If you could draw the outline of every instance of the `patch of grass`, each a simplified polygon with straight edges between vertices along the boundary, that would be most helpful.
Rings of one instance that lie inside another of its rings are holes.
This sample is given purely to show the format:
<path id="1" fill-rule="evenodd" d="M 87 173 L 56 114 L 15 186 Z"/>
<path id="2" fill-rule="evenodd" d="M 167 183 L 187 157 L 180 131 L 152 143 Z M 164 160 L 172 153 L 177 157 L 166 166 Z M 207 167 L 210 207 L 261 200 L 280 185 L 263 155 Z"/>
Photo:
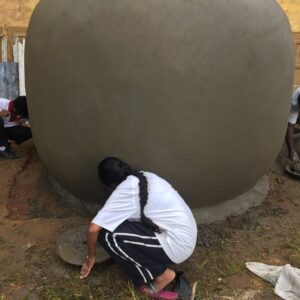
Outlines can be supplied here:
<path id="1" fill-rule="evenodd" d="M 0 247 L 4 245 L 6 242 L 6 241 L 1 235 L 0 237 Z M 0 300 L 2 300 L 1 297 Z"/>
<path id="2" fill-rule="evenodd" d="M 73 274 L 70 271 L 71 279 L 69 280 L 57 280 L 51 281 L 50 277 L 48 280 L 35 289 L 35 292 L 40 295 L 41 299 L 50 300 L 145 300 L 149 298 L 140 295 L 135 289 L 131 282 L 128 282 L 124 280 L 119 280 L 112 272 L 106 272 L 102 274 L 99 274 L 99 283 L 79 280 L 77 272 Z"/>
<path id="3" fill-rule="evenodd" d="M 62 300 L 60 299 L 69 300 L 76 300 L 74 299 L 83 300 L 92 300 L 97 298 L 94 298 L 91 291 L 88 286 L 84 285 L 80 287 L 74 287 L 59 285 L 60 286 L 54 285 L 46 285 L 41 288 L 40 292 L 43 299 L 52 300 Z"/>
<path id="4" fill-rule="evenodd" d="M 288 248 L 299 253 L 300 253 L 300 240 L 294 239 L 288 239 L 285 244 L 287 248 Z"/>
<path id="5" fill-rule="evenodd" d="M 225 266 L 223 270 L 220 270 L 221 274 L 224 276 L 231 276 L 239 273 L 243 271 L 245 267 L 245 266 L 244 262 L 240 261 L 232 261 Z"/>
<path id="6" fill-rule="evenodd" d="M 258 232 L 261 233 L 265 233 L 271 230 L 272 229 L 268 226 L 262 225 L 257 225 L 255 229 L 257 233 Z"/>
<path id="7" fill-rule="evenodd" d="M 136 291 L 131 283 L 128 283 L 127 287 L 123 282 L 123 287 L 115 290 L 110 287 L 103 286 L 95 287 L 90 287 L 86 284 L 82 284 L 82 286 L 76 285 L 65 286 L 61 285 L 48 285 L 40 287 L 38 292 L 39 292 L 42 299 L 53 300 L 121 300 L 148 300 L 148 298 L 141 295 Z"/>
<path id="8" fill-rule="evenodd" d="M 6 295 L 0 294 L 0 300 L 6 300 L 8 299 L 4 296 Z"/>
<path id="9" fill-rule="evenodd" d="M 132 300 L 139 300 L 140 298 L 138 294 L 137 294 L 135 289 L 132 283 L 130 282 L 128 282 L 128 286 L 127 287 Z"/>
<path id="10" fill-rule="evenodd" d="M 205 260 L 201 263 L 201 264 L 197 266 L 197 270 L 198 272 L 202 272 L 207 264 L 208 262 L 209 264 L 209 260 L 207 259 Z"/>
<path id="11" fill-rule="evenodd" d="M 289 258 L 291 264 L 293 264 L 298 265 L 300 262 L 300 237 L 297 233 L 297 235 L 295 235 L 286 240 L 285 244 L 286 248 L 290 249 Z"/>
<path id="12" fill-rule="evenodd" d="M 269 248 L 267 248 L 266 251 L 267 256 L 271 257 L 273 255 L 274 251 L 273 249 Z"/>
<path id="13" fill-rule="evenodd" d="M 195 300 L 210 300 L 214 299 L 212 297 L 207 289 L 198 289 L 196 294 L 195 296 Z"/>

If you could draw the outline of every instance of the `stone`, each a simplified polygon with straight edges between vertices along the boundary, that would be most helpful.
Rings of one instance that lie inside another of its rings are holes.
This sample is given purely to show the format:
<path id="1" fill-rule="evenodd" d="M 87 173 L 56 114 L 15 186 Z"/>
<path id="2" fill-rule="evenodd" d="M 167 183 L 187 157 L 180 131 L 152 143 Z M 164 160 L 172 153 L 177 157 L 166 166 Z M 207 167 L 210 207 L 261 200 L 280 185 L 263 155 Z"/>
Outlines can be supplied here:
<path id="1" fill-rule="evenodd" d="M 40 300 L 41 299 L 38 294 L 34 293 L 33 293 L 29 294 L 29 296 L 25 299 L 28 300 Z"/>
<path id="2" fill-rule="evenodd" d="M 56 248 L 56 252 L 61 259 L 67 263 L 78 266 L 82 266 L 84 262 L 87 255 L 87 240 L 86 236 L 87 230 L 87 226 L 83 225 L 75 228 L 70 229 L 65 232 L 57 239 Z M 100 245 L 97 245 L 97 250 L 96 263 L 102 263 L 108 260 L 110 257 Z M 60 271 L 59 274 L 63 274 Z"/>
<path id="3" fill-rule="evenodd" d="M 34 272 L 34 276 L 37 278 L 42 278 L 43 274 L 43 271 L 42 270 L 38 270 Z"/>
<path id="4" fill-rule="evenodd" d="M 118 156 L 136 169 L 151 171 L 166 179 L 175 187 L 191 207 L 196 208 L 214 205 L 233 199 L 253 188 L 274 160 L 283 142 L 288 119 L 293 82 L 294 48 L 290 26 L 286 16 L 275 0 L 200 0 L 163 0 L 159 1 L 131 0 L 101 1 L 41 0 L 34 11 L 29 27 L 26 45 L 26 83 L 30 116 L 34 139 L 39 154 L 53 176 L 64 188 L 84 201 L 99 202 L 104 199 L 104 193 L 98 179 L 96 167 L 99 161 L 108 156 Z"/>
<path id="5" fill-rule="evenodd" d="M 10 295 L 10 299 L 19 300 L 29 299 L 28 298 L 32 289 L 32 286 L 26 285 L 28 286 L 22 286 L 14 290 Z"/>
<path id="6" fill-rule="evenodd" d="M 69 280 L 71 278 L 67 271 L 63 268 L 59 266 L 55 265 L 54 265 L 50 267 L 50 271 L 54 276 L 58 278 L 63 279 Z"/>
<path id="7" fill-rule="evenodd" d="M 91 286 L 95 287 L 97 286 L 101 286 L 102 283 L 101 278 L 100 278 L 96 276 L 89 276 L 87 279 L 87 283 Z"/>

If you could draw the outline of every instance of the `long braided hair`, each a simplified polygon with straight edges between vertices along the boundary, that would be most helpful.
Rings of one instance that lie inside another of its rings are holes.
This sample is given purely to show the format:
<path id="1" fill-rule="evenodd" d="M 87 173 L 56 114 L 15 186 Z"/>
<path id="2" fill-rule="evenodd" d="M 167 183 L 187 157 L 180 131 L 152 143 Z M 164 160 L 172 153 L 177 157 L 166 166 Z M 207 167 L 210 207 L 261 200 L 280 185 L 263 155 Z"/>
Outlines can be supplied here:
<path id="1" fill-rule="evenodd" d="M 139 188 L 140 206 L 141 222 L 146 225 L 154 231 L 160 233 L 160 228 L 149 218 L 145 215 L 144 210 L 148 200 L 148 182 L 145 176 L 142 172 L 132 169 L 129 165 L 117 158 L 113 157 L 108 157 L 99 163 L 98 167 L 98 171 L 99 177 L 104 184 L 108 186 L 117 185 L 124 181 L 129 175 L 133 175 L 139 179 Z"/>

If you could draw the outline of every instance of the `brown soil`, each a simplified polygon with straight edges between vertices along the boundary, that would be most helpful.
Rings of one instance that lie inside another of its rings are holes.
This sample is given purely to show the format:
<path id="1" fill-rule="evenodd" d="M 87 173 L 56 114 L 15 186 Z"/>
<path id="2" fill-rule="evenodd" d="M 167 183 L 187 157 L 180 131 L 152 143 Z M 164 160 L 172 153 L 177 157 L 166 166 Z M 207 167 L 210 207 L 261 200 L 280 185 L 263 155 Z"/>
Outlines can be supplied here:
<path id="1" fill-rule="evenodd" d="M 57 236 L 69 228 L 88 223 L 89 220 L 76 214 L 52 188 L 45 171 L 32 144 L 30 143 L 16 149 L 21 157 L 15 161 L 0 160 L 0 300 L 9 299 L 112 299 L 142 299 L 134 290 L 127 278 L 118 267 L 110 261 L 102 265 L 96 266 L 88 280 L 81 282 L 78 275 L 80 268 L 67 265 L 60 260 L 55 253 L 55 243 Z M 245 262 L 254 261 L 278 265 L 289 263 L 296 267 L 300 267 L 300 186 L 299 180 L 287 176 L 282 172 L 282 159 L 269 170 L 271 189 L 266 201 L 262 206 L 250 210 L 243 216 L 229 218 L 226 222 L 200 226 L 198 244 L 194 254 L 188 261 L 178 267 L 184 271 L 191 282 L 198 282 L 195 299 L 235 299 L 239 300 L 262 299 L 279 299 L 274 295 L 272 286 L 246 270 Z"/>

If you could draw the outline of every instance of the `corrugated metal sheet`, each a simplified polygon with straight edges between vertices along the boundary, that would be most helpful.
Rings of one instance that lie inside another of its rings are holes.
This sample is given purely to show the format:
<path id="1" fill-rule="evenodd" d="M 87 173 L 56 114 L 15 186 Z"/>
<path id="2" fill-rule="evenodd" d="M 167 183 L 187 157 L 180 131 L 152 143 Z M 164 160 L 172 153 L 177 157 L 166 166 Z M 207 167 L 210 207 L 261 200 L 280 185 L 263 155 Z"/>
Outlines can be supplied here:
<path id="1" fill-rule="evenodd" d="M 4 62 L 0 63 L 0 97 L 1 97 L 9 99 L 15 99 L 19 94 L 19 77 L 18 70 L 19 68 L 17 63 L 11 63 Z"/>

